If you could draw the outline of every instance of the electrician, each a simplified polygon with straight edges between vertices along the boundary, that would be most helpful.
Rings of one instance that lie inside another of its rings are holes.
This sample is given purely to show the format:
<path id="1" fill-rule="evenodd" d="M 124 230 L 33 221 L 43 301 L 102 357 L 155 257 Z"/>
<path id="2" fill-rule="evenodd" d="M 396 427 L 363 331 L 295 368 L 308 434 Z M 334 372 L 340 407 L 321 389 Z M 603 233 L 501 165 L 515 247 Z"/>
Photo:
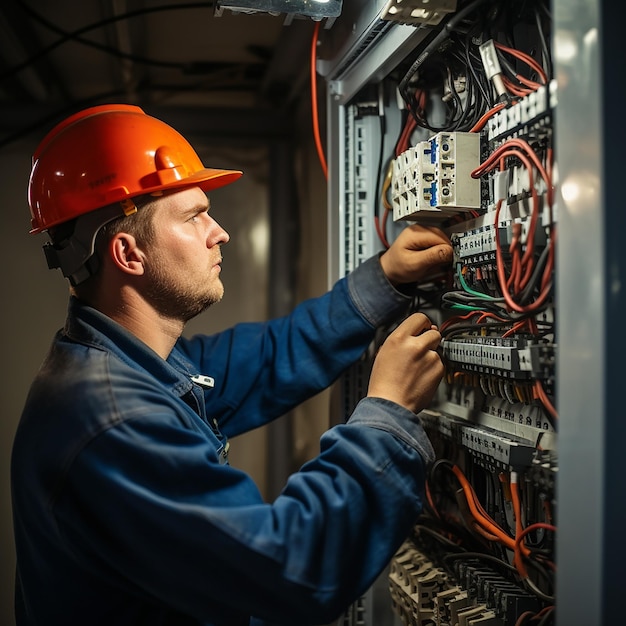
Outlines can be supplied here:
<path id="1" fill-rule="evenodd" d="M 425 469 L 434 453 L 416 414 L 430 401 L 444 369 L 436 350 L 441 336 L 424 314 L 416 313 L 404 320 L 383 344 L 373 366 L 367 397 L 360 401 L 347 423 L 333 427 L 322 436 L 320 454 L 292 475 L 276 500 L 265 503 L 251 478 L 227 463 L 228 438 L 269 422 L 324 388 L 364 353 L 379 326 L 399 318 L 407 309 L 411 284 L 452 263 L 451 243 L 440 230 L 409 226 L 382 256 L 369 259 L 321 297 L 300 303 L 289 316 L 264 323 L 242 324 L 215 335 L 182 338 L 185 323 L 222 297 L 220 248 L 230 237 L 210 215 L 207 192 L 237 180 L 242 172 L 205 168 L 189 143 L 176 130 L 131 105 L 104 105 L 81 111 L 57 125 L 36 148 L 29 185 L 32 233 L 47 232 L 50 240 L 44 247 L 49 267 L 59 267 L 70 282 L 69 313 L 32 385 L 12 448 L 12 486 L 17 559 L 16 608 L 17 625 L 67 626 L 317 624 L 333 620 L 374 582 L 410 530 L 422 508 Z"/>

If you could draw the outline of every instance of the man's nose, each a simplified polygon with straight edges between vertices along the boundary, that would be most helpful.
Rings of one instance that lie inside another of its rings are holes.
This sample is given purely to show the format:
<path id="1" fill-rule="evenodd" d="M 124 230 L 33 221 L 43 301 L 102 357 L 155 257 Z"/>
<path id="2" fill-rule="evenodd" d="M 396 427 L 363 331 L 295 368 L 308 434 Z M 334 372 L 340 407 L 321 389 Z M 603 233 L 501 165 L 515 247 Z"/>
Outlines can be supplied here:
<path id="1" fill-rule="evenodd" d="M 218 244 L 224 244 L 229 242 L 230 236 L 226 230 L 222 228 L 220 224 L 214 220 L 211 225 L 207 239 L 207 244 L 211 247 Z"/>

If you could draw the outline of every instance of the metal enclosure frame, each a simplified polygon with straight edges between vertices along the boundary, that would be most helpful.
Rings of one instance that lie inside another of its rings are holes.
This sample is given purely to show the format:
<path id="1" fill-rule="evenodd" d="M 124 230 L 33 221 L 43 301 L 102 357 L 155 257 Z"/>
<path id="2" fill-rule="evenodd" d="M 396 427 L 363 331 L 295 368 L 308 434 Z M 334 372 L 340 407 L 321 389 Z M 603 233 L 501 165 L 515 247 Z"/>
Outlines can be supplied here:
<path id="1" fill-rule="evenodd" d="M 620 61 L 613 51 L 619 48 L 624 31 L 606 2 L 599 0 L 554 0 L 554 56 L 559 88 L 559 102 L 556 123 L 556 148 L 560 182 L 558 186 L 559 210 L 558 278 L 560 339 L 557 378 L 560 411 L 558 500 L 559 506 L 559 529 L 557 537 L 557 597 L 561 599 L 557 617 L 558 626 L 613 624 L 624 622 L 623 596 L 625 547 L 620 535 L 626 524 L 626 509 L 621 496 L 620 480 L 626 470 L 626 458 L 622 450 L 626 435 L 619 376 L 624 350 L 624 337 L 616 330 L 626 304 L 622 282 L 626 264 L 626 253 L 622 241 L 622 150 L 625 128 L 620 104 L 624 98 L 623 72 L 617 66 Z"/>
<path id="2" fill-rule="evenodd" d="M 558 170 L 557 191 L 558 228 L 557 269 L 559 348 L 557 379 L 559 422 L 558 530 L 557 537 L 557 626 L 595 626 L 624 623 L 623 588 L 626 549 L 619 533 L 626 527 L 626 507 L 621 498 L 621 477 L 626 475 L 626 457 L 621 450 L 626 440 L 626 422 L 620 390 L 621 359 L 626 352 L 624 336 L 615 331 L 626 305 L 623 285 L 626 268 L 626 249 L 621 241 L 623 217 L 621 188 L 624 136 L 626 129 L 622 119 L 625 84 L 617 65 L 623 28 L 602 0 L 553 0 L 554 39 L 553 54 L 558 90 L 555 143 Z M 399 26 L 386 30 L 370 48 L 357 33 L 340 51 L 351 63 L 320 64 L 320 72 L 329 80 L 327 140 L 330 178 L 328 191 L 329 285 L 345 272 L 343 234 L 347 219 L 344 201 L 346 105 L 367 81 L 381 78 L 422 36 L 418 28 L 411 33 Z M 351 3 L 353 14 L 347 19 L 358 32 L 384 3 Z"/>

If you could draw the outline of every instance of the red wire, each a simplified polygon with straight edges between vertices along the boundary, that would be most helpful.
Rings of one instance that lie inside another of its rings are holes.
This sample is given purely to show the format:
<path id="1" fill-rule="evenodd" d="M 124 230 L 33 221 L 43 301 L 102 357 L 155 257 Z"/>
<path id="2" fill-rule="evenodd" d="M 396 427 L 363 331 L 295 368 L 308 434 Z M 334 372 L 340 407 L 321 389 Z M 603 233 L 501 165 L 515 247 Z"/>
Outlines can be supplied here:
<path id="1" fill-rule="evenodd" d="M 532 164 L 537 168 L 546 185 L 546 197 L 548 205 L 551 211 L 553 194 L 551 179 L 537 154 L 527 142 L 516 137 L 504 143 L 498 148 L 477 168 L 472 172 L 471 176 L 477 178 L 492 170 L 498 165 L 502 170 L 505 166 L 505 157 L 513 156 L 521 160 L 527 169 L 533 202 L 533 209 L 530 220 L 525 252 L 518 264 L 518 251 L 513 254 L 512 276 L 506 277 L 499 238 L 496 235 L 496 265 L 498 280 L 502 293 L 509 308 L 516 311 L 524 313 L 535 311 L 544 303 L 550 292 L 552 270 L 554 266 L 554 237 L 551 237 L 549 254 L 542 278 L 540 295 L 532 304 L 524 306 L 519 305 L 514 301 L 510 291 L 511 284 L 517 293 L 527 285 L 533 272 L 534 238 L 539 216 L 539 199 L 534 184 L 532 169 Z M 502 200 L 497 203 L 495 215 L 495 225 L 497 229 Z M 521 279 L 519 273 L 521 269 L 522 273 Z"/>
<path id="2" fill-rule="evenodd" d="M 537 379 L 534 384 L 534 389 L 536 396 L 540 401 L 543 406 L 550 414 L 554 419 L 558 419 L 558 414 L 556 409 L 550 400 L 542 385 L 541 381 Z"/>
<path id="3" fill-rule="evenodd" d="M 398 156 L 407 150 L 410 146 L 410 138 L 413 132 L 417 125 L 416 121 L 411 115 L 407 120 L 400 136 L 397 143 L 395 152 L 397 157 Z"/>
<path id="4" fill-rule="evenodd" d="M 514 83 L 509 79 L 503 76 L 502 81 L 507 90 L 508 91 L 515 96 L 519 97 L 523 97 L 529 94 L 533 90 L 523 88 L 519 86 Z"/>
<path id="5" fill-rule="evenodd" d="M 528 548 L 523 543 L 524 537 L 535 530 L 542 529 L 548 530 L 554 532 L 557 530 L 556 526 L 542 522 L 537 522 L 526 527 L 517 534 L 514 541 L 514 552 L 521 565 L 522 556 L 527 556 L 528 552 Z M 527 577 L 527 572 L 524 576 L 520 570 L 523 577 Z M 526 569 L 523 567 L 524 573 Z"/>
<path id="6" fill-rule="evenodd" d="M 515 302 L 506 287 L 506 281 L 502 251 L 498 237 L 496 235 L 496 266 L 498 278 L 502 294 L 509 308 L 518 312 L 525 313 L 533 312 L 541 307 L 550 293 L 550 283 L 546 280 L 541 283 L 545 282 L 545 287 L 541 292 L 535 301 L 528 305 L 522 306 Z M 497 205 L 496 212 L 495 223 L 497 226 L 502 201 L 501 199 Z M 547 272 L 551 270 L 553 263 L 550 263 L 550 256 L 543 274 L 545 276 Z"/>
<path id="7" fill-rule="evenodd" d="M 499 103 L 485 113 L 478 121 L 470 130 L 469 132 L 479 132 L 484 127 L 486 123 L 489 119 L 491 117 L 507 105 L 504 103 Z"/>
<path id="8" fill-rule="evenodd" d="M 496 48 L 512 55 L 521 60 L 534 69 L 541 78 L 544 84 L 547 82 L 547 77 L 544 70 L 538 62 L 531 56 L 523 52 L 506 46 L 498 42 L 494 42 Z"/>
<path id="9" fill-rule="evenodd" d="M 313 124 L 315 143 L 319 159 L 325 179 L 328 179 L 328 170 L 326 160 L 322 146 L 320 135 L 317 99 L 317 73 L 316 71 L 317 45 L 319 30 L 321 22 L 317 21 L 315 24 L 311 48 L 310 80 L 311 84 L 311 100 Z"/>
<path id="10" fill-rule="evenodd" d="M 518 293 L 519 289 L 519 285 L 522 266 L 519 252 L 520 252 L 521 224 L 512 224 L 512 235 L 511 242 L 509 246 L 509 251 L 511 255 L 511 273 L 506 283 L 507 289 L 510 289 L 512 285 Z"/>
<path id="11" fill-rule="evenodd" d="M 378 216 L 374 216 L 374 223 L 376 232 L 381 242 L 385 248 L 389 248 L 390 246 L 385 234 L 385 225 L 386 220 L 384 217 L 382 225 L 380 220 Z M 387 216 L 388 210 L 387 208 L 385 211 L 385 217 Z"/>

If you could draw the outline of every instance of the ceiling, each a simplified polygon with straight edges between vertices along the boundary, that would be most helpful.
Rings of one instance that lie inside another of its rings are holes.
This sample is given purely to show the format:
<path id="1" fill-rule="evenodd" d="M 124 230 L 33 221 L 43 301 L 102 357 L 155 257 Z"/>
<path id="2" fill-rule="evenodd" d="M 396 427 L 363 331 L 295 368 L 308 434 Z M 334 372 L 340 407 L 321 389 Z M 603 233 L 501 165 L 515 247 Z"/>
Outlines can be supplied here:
<path id="1" fill-rule="evenodd" d="M 110 102 L 126 102 L 149 108 L 151 113 L 166 112 L 210 125 L 224 132 L 268 132 L 268 126 L 279 125 L 296 100 L 308 89 L 310 49 L 316 21 L 296 14 L 243 13 L 215 7 L 213 2 L 179 2 L 159 0 L 5 0 L 0 7 L 0 148 L 33 131 L 40 134 L 59 119 L 85 106 Z"/>

